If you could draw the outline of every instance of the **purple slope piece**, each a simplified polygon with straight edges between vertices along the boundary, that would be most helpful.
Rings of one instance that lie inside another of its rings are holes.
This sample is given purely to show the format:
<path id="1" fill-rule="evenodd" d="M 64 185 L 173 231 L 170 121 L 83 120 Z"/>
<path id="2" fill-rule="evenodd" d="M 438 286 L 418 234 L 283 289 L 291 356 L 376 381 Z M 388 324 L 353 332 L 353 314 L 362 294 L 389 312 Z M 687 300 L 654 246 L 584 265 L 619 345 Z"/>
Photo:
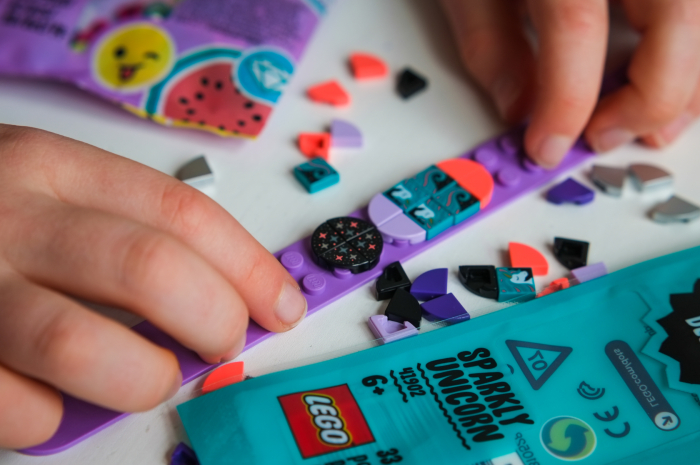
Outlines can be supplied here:
<path id="1" fill-rule="evenodd" d="M 551 203 L 559 205 L 565 203 L 573 203 L 579 205 L 583 205 L 589 203 L 594 200 L 595 195 L 594 191 L 576 181 L 572 178 L 568 178 L 568 179 L 550 189 L 547 194 L 547 200 Z"/>
<path id="2" fill-rule="evenodd" d="M 175 449 L 172 454 L 171 459 L 170 465 L 201 465 L 194 451 L 190 447 L 183 443 L 180 443 Z"/>
<path id="3" fill-rule="evenodd" d="M 470 316 L 453 294 L 450 293 L 421 304 L 425 317 L 431 321 L 440 321 L 447 320 L 451 324 L 463 321 L 469 320 Z"/>
<path id="4" fill-rule="evenodd" d="M 361 148 L 363 145 L 363 138 L 361 133 L 357 127 L 346 121 L 338 119 L 333 119 L 330 132 L 331 134 L 332 146 L 340 148 Z"/>
<path id="5" fill-rule="evenodd" d="M 388 343 L 418 334 L 418 330 L 408 321 L 401 323 L 389 320 L 386 315 L 373 315 L 368 320 L 368 325 L 374 336 L 384 344 Z"/>
<path id="6" fill-rule="evenodd" d="M 304 259 L 301 265 L 288 271 L 299 284 L 308 274 L 319 274 L 326 277 L 326 287 L 316 295 L 306 295 L 309 315 L 348 293 L 375 280 L 389 264 L 398 261 L 403 263 L 428 249 L 450 238 L 480 219 L 497 212 L 523 195 L 539 188 L 595 156 L 583 143 L 577 143 L 556 169 L 530 172 L 523 169 L 520 182 L 516 187 L 506 187 L 495 184 L 491 202 L 485 209 L 454 226 L 430 240 L 425 240 L 425 230 L 417 234 L 414 241 L 397 239 L 392 245 L 385 235 L 385 245 L 379 263 L 374 269 L 341 280 L 315 262 L 310 249 L 310 238 L 306 237 L 277 252 L 275 256 L 279 259 L 287 252 L 298 252 Z M 57 432 L 50 440 L 40 445 L 23 450 L 26 455 L 49 455 L 65 450 L 98 432 L 127 415 L 102 408 L 73 398 L 63 394 L 64 416 Z M 173 352 L 179 360 L 184 384 L 212 370 L 216 365 L 206 364 L 193 352 L 178 343 L 148 322 L 143 322 L 132 329 L 138 333 Z M 520 160 L 511 154 L 504 154 L 497 139 L 493 139 L 460 156 L 466 159 L 473 159 L 477 150 L 481 153 L 493 153 L 499 160 L 499 167 L 510 166 L 521 169 Z M 273 334 L 251 321 L 248 327 L 245 350 L 253 347 Z M 368 220 L 367 207 L 346 215 Z M 398 224 L 392 224 L 397 235 L 412 236 L 405 231 L 401 231 Z M 513 130 L 514 140 L 522 137 L 523 129 Z M 409 218 L 402 214 L 389 221 L 402 217 L 411 222 Z"/>
<path id="7" fill-rule="evenodd" d="M 424 301 L 428 301 L 447 294 L 448 268 L 441 268 L 428 271 L 416 278 L 410 289 L 410 293 L 419 300 Z"/>
<path id="8" fill-rule="evenodd" d="M 594 264 L 583 267 L 577 268 L 571 271 L 572 276 L 581 283 L 589 281 L 596 278 L 604 276 L 608 274 L 606 266 L 602 261 L 598 263 Z"/>

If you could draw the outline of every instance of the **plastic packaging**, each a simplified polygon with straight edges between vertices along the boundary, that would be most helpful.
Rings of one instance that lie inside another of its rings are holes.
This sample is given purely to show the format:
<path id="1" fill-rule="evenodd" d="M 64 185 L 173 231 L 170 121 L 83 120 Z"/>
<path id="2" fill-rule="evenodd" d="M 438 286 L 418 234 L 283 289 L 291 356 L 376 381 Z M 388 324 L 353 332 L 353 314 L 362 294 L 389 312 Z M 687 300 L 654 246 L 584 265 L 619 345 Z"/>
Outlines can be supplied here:
<path id="1" fill-rule="evenodd" d="M 700 247 L 653 260 L 504 310 L 413 337 L 313 365 L 262 376 L 218 390 L 178 406 L 178 411 L 202 465 L 276 463 L 340 465 L 349 464 L 440 464 L 444 463 L 533 465 L 569 462 L 638 464 L 697 463 L 700 444 Z"/>
<path id="2" fill-rule="evenodd" d="M 256 137 L 261 131 L 290 79 L 311 35 L 331 0 L 61 0 L 0 0 L 0 74 L 62 80 L 73 84 L 121 106 L 132 113 L 164 125 L 205 130 L 224 136 Z"/>

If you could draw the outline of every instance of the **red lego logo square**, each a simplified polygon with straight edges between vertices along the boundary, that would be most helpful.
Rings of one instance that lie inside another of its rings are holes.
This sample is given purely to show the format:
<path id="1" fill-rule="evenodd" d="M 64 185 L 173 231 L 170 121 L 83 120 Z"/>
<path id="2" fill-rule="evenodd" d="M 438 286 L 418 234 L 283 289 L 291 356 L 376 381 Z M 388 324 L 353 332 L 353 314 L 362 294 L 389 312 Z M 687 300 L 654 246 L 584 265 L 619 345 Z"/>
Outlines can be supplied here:
<path id="1" fill-rule="evenodd" d="M 342 385 L 322 389 L 285 395 L 278 398 L 298 447 L 303 458 L 305 459 L 374 442 L 374 438 L 363 414 L 347 385 Z"/>

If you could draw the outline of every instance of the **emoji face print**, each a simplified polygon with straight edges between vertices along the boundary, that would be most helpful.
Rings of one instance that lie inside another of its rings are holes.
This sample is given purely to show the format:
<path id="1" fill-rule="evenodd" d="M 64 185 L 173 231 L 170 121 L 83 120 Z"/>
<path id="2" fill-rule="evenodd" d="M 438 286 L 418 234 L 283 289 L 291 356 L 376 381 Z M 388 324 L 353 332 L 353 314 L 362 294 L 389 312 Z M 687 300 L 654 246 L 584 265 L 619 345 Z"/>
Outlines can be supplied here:
<path id="1" fill-rule="evenodd" d="M 117 29 L 108 34 L 97 46 L 93 58 L 93 67 L 96 80 L 106 87 L 123 92 L 134 92 L 162 80 L 172 68 L 175 57 L 175 52 L 172 40 L 164 30 L 150 23 L 133 23 Z"/>

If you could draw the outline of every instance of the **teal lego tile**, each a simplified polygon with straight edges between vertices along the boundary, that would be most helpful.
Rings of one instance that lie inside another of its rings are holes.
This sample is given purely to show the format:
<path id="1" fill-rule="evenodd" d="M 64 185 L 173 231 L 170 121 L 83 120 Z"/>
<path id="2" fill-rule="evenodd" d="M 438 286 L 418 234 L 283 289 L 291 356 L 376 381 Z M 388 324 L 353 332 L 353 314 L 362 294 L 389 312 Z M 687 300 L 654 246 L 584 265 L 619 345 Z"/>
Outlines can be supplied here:
<path id="1" fill-rule="evenodd" d="M 301 164 L 294 168 L 294 174 L 298 181 L 306 188 L 309 193 L 313 194 L 340 182 L 340 176 L 326 161 L 321 158 L 314 158 L 308 162 Z"/>
<path id="2" fill-rule="evenodd" d="M 419 225 L 426 231 L 426 239 L 429 240 L 449 228 L 454 224 L 454 219 L 447 209 L 441 205 L 434 199 L 428 197 L 428 199 L 409 210 L 406 215 Z"/>
<path id="3" fill-rule="evenodd" d="M 498 286 L 498 302 L 524 302 L 534 299 L 536 295 L 534 276 L 531 268 L 510 268 L 498 267 L 496 271 Z"/>

